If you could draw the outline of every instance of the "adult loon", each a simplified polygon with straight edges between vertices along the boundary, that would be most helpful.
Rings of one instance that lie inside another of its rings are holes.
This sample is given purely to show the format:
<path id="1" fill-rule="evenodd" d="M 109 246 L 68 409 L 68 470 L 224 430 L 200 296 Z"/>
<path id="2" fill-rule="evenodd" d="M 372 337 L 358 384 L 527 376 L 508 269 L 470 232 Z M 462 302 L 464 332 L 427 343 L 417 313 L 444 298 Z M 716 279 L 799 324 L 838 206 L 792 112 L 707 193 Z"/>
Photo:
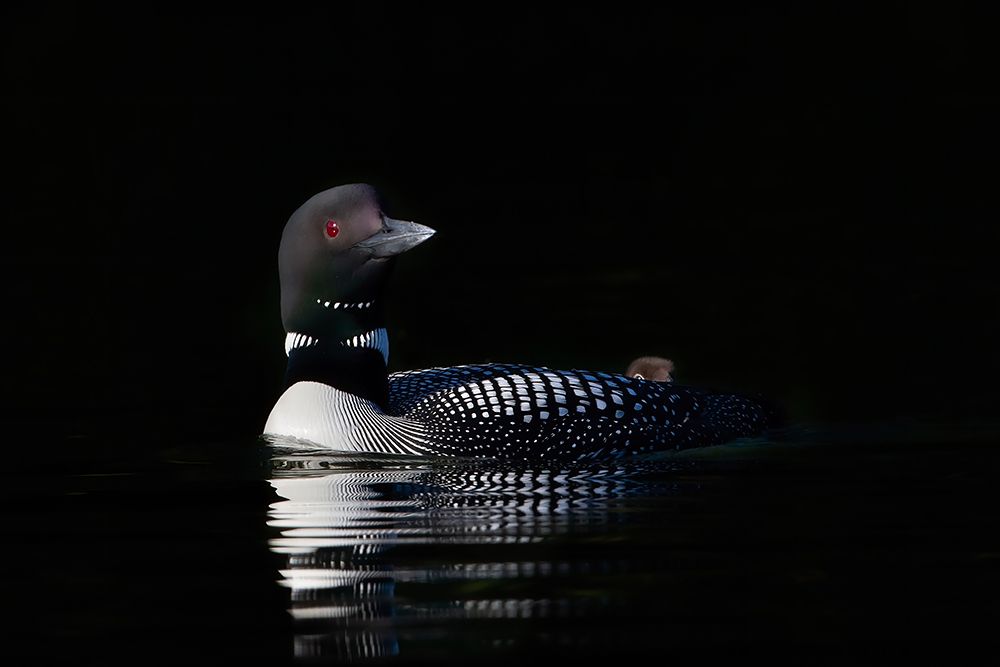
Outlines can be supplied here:
<path id="1" fill-rule="evenodd" d="M 292 214 L 283 231 L 278 254 L 281 310 L 288 359 L 284 390 L 267 419 L 263 434 L 335 450 L 389 454 L 482 457 L 523 461 L 612 458 L 658 450 L 704 446 L 760 434 L 768 424 L 769 410 L 763 404 L 745 397 L 604 372 L 554 370 L 530 365 L 491 363 L 388 373 L 388 337 L 384 327 L 383 296 L 389 271 L 397 255 L 421 243 L 435 233 L 430 227 L 390 218 L 383 213 L 376 190 L 368 184 L 340 185 L 314 195 Z"/>

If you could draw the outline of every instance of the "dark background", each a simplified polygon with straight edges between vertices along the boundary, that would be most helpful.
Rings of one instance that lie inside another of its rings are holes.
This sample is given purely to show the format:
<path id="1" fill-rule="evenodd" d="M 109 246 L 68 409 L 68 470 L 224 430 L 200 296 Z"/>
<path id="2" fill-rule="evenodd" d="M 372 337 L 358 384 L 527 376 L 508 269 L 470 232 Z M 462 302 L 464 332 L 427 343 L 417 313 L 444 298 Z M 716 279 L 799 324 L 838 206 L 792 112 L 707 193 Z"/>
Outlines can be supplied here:
<path id="1" fill-rule="evenodd" d="M 771 394 L 800 422 L 990 417 L 996 397 L 998 283 L 995 258 L 996 73 L 988 51 L 996 22 L 961 2 L 860 9 L 802 3 L 733 8 L 708 2 L 664 9 L 617 4 L 600 9 L 543 10 L 528 3 L 451 8 L 369 2 L 302 8 L 183 11 L 173 5 L 105 10 L 67 3 L 6 8 L 3 32 L 4 208 L 5 422 L 33 429 L 91 434 L 139 423 L 161 430 L 255 434 L 278 393 L 283 366 L 276 263 L 277 241 L 289 213 L 315 192 L 343 182 L 369 181 L 384 191 L 390 214 L 432 225 L 439 235 L 400 261 L 391 297 L 392 369 L 493 360 L 622 371 L 633 356 L 658 353 L 676 359 L 681 382 Z"/>

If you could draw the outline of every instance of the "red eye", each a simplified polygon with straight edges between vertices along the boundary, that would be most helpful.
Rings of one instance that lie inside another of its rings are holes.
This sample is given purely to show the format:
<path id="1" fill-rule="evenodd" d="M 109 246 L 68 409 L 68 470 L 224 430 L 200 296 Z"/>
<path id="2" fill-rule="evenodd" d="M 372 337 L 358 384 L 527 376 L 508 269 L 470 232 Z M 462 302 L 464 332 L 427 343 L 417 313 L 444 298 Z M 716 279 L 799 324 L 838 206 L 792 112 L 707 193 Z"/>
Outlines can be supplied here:
<path id="1" fill-rule="evenodd" d="M 332 238 L 336 237 L 339 233 L 340 229 L 338 223 L 332 219 L 328 219 L 326 222 L 326 232 L 328 237 Z"/>

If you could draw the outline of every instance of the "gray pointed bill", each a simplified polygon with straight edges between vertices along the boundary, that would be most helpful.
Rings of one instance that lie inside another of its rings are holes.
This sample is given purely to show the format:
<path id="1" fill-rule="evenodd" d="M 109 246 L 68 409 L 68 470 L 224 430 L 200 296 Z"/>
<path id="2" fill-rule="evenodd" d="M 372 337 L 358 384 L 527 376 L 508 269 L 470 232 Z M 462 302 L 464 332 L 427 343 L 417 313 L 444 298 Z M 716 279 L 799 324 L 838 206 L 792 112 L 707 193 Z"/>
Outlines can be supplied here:
<path id="1" fill-rule="evenodd" d="M 374 258 L 382 258 L 394 256 L 412 248 L 426 240 L 435 234 L 435 229 L 413 222 L 383 217 L 383 225 L 381 229 L 371 236 L 355 244 L 355 247 L 371 252 Z"/>

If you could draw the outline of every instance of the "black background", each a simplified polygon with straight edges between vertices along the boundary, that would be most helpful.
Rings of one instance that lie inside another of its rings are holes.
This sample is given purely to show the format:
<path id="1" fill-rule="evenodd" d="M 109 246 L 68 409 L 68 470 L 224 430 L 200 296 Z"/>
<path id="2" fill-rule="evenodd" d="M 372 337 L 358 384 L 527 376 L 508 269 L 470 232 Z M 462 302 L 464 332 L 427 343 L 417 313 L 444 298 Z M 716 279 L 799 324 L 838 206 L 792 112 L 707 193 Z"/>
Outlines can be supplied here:
<path id="1" fill-rule="evenodd" d="M 996 22 L 963 3 L 881 5 L 879 10 L 800 3 L 739 8 L 704 2 L 665 8 L 625 5 L 557 10 L 517 4 L 454 7 L 369 2 L 275 9 L 93 8 L 69 3 L 14 6 L 4 20 L 5 237 L 3 246 L 7 422 L 39 429 L 96 432 L 138 422 L 162 429 L 256 434 L 279 390 L 284 361 L 277 298 L 276 246 L 286 217 L 312 193 L 343 182 L 371 181 L 385 193 L 390 214 L 434 226 L 439 235 L 400 261 L 391 298 L 392 369 L 495 360 L 617 371 L 641 353 L 672 356 L 683 382 L 770 394 L 798 421 L 990 416 L 995 399 L 998 279 L 994 259 L 996 78 L 989 52 Z"/>

